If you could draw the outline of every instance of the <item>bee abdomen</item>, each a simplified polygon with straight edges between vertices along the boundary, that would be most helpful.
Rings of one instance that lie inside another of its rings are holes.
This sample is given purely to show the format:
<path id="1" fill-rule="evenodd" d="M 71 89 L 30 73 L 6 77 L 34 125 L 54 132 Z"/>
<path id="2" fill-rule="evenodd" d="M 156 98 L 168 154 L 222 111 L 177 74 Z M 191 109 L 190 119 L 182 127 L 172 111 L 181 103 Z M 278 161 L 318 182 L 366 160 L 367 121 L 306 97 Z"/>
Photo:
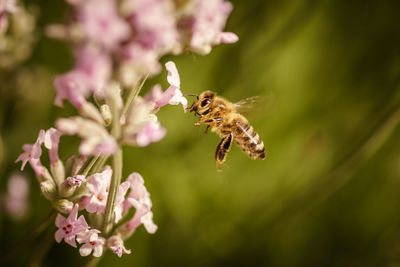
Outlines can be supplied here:
<path id="1" fill-rule="evenodd" d="M 254 128 L 247 123 L 245 124 L 238 124 L 239 127 L 236 128 L 234 132 L 234 142 L 250 157 L 254 159 L 264 159 L 266 155 L 264 144 L 260 137 L 254 129 Z"/>

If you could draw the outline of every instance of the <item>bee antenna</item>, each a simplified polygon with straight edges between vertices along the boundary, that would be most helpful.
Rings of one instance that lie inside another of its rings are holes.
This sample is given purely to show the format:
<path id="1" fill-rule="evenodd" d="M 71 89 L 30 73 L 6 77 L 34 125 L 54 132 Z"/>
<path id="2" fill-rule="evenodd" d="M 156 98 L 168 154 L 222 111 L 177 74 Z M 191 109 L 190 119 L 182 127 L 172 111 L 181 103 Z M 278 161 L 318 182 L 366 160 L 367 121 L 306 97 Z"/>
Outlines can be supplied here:
<path id="1" fill-rule="evenodd" d="M 183 96 L 196 96 L 197 100 L 199 98 L 198 95 L 194 94 L 183 94 Z"/>

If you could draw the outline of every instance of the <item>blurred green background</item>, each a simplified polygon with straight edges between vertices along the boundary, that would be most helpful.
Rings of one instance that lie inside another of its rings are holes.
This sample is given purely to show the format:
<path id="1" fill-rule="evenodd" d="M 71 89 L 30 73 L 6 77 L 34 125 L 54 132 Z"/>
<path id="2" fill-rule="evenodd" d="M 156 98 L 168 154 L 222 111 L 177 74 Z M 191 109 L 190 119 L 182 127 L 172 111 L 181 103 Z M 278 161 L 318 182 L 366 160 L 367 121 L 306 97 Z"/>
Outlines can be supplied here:
<path id="1" fill-rule="evenodd" d="M 400 27 L 400 2 L 366 0 L 344 1 L 254 1 L 236 1 L 226 29 L 239 34 L 240 40 L 237 44 L 217 46 L 208 57 L 191 54 L 163 58 L 163 62 L 174 59 L 180 72 L 183 93 L 199 93 L 205 90 L 213 90 L 233 101 L 256 95 L 263 96 L 266 100 L 262 109 L 247 116 L 266 144 L 267 158 L 263 161 L 251 161 L 236 145 L 231 151 L 221 173 L 215 170 L 214 152 L 219 140 L 215 134 L 204 134 L 204 127 L 194 127 L 194 114 L 184 114 L 181 107 L 169 106 L 159 110 L 159 119 L 169 132 L 163 140 L 144 148 L 125 147 L 124 152 L 124 177 L 135 170 L 142 174 L 153 201 L 154 219 L 159 228 L 155 235 L 148 235 L 142 226 L 126 244 L 133 252 L 119 259 L 108 251 L 100 266 L 221 266 L 400 266 Z M 51 83 L 54 75 L 67 71 L 74 64 L 69 45 L 44 37 L 43 30 L 46 24 L 67 21 L 67 6 L 63 1 L 38 0 L 25 2 L 37 18 L 37 41 L 28 60 L 11 69 L 1 71 L 0 98 L 0 119 L 1 133 L 0 160 L 1 192 L 5 191 L 7 178 L 21 166 L 13 163 L 22 150 L 22 143 L 33 143 L 40 129 L 50 127 L 57 117 L 74 114 L 74 110 L 55 108 L 52 104 L 55 93 Z M 44 266 L 75 266 L 85 263 L 77 250 L 64 243 L 60 244 L 45 239 L 44 235 L 31 242 L 24 242 L 13 262 L 22 265 L 39 262 Z M 2 212 L 0 224 L 0 248 L 3 253 L 48 213 L 50 205 L 41 195 L 30 167 L 25 172 L 30 178 L 30 215 L 22 221 L 11 220 Z M 63 137 L 61 151 L 63 158 L 76 151 L 78 140 Z M 166 88 L 166 74 L 164 70 L 159 76 L 150 80 L 144 90 L 159 81 Z M 45 256 L 40 254 L 47 246 L 49 250 Z"/>

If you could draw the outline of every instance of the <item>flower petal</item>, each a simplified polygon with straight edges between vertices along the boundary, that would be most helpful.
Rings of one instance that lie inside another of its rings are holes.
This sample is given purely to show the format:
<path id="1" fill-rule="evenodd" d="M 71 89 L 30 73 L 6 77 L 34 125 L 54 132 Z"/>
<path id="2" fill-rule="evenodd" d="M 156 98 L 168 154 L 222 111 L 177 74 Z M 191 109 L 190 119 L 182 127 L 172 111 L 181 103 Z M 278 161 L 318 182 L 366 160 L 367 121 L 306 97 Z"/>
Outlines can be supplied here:
<path id="1" fill-rule="evenodd" d="M 85 244 L 81 246 L 79 250 L 81 256 L 88 256 L 92 251 L 92 247 L 89 245 Z"/>
<path id="2" fill-rule="evenodd" d="M 231 32 L 221 32 L 219 36 L 221 44 L 222 43 L 226 43 L 228 44 L 237 42 L 239 39 L 239 38 L 235 33 Z"/>
<path id="3" fill-rule="evenodd" d="M 62 240 L 64 236 L 64 232 L 60 229 L 56 231 L 55 234 L 55 239 L 57 243 L 60 243 Z"/>
<path id="4" fill-rule="evenodd" d="M 62 227 L 66 220 L 66 218 L 60 214 L 58 214 L 56 218 L 55 225 L 58 227 Z"/>
<path id="5" fill-rule="evenodd" d="M 165 64 L 166 70 L 167 68 L 168 74 L 167 79 L 170 85 L 173 85 L 179 88 L 180 88 L 180 79 L 178 71 L 174 62 L 170 61 L 169 61 Z"/>
<path id="6" fill-rule="evenodd" d="M 103 251 L 103 246 L 99 244 L 100 245 L 94 246 L 93 256 L 96 257 L 100 257 L 102 255 Z"/>

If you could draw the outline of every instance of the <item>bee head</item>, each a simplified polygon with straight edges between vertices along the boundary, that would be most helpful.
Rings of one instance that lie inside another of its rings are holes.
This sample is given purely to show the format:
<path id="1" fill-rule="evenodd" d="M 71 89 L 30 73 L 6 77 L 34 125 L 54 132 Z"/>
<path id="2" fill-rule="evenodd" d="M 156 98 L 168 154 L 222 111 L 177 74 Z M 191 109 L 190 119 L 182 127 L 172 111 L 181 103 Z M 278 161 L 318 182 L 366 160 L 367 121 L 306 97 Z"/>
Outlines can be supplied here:
<path id="1" fill-rule="evenodd" d="M 190 112 L 194 112 L 197 114 L 202 113 L 201 111 L 208 109 L 210 104 L 211 104 L 215 95 L 216 94 L 210 91 L 205 91 L 198 96 L 196 101 L 194 102 L 190 108 Z"/>

